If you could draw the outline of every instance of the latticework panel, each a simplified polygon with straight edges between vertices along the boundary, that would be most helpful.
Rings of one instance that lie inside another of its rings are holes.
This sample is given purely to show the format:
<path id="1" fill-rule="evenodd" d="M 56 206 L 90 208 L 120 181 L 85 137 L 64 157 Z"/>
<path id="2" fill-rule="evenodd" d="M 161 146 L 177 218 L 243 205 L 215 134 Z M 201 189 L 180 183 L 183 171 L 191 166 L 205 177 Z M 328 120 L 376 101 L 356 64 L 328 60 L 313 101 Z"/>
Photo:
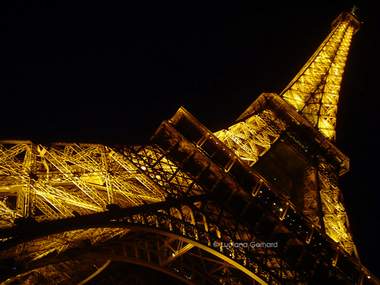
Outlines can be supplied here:
<path id="1" fill-rule="evenodd" d="M 335 241 L 341 245 L 349 254 L 357 253 L 349 228 L 349 224 L 347 214 L 342 199 L 342 194 L 337 184 L 337 179 L 325 168 L 327 168 L 325 164 L 321 163 L 319 169 L 318 176 L 320 188 L 320 195 L 323 213 L 323 219 L 326 233 Z"/>
<path id="2" fill-rule="evenodd" d="M 224 129 L 217 132 L 215 134 L 224 144 L 234 151 L 237 156 L 251 166 L 255 164 L 259 158 L 269 150 L 271 146 L 279 137 L 282 131 L 284 131 L 286 127 L 285 123 L 278 118 L 273 111 L 267 109 L 257 114 L 251 116 L 245 120 L 232 125 L 228 129 Z"/>
<path id="3" fill-rule="evenodd" d="M 6 226 L 12 225 L 16 217 L 33 217 L 37 219 L 53 219 L 104 211 L 109 204 L 116 204 L 123 207 L 127 207 L 162 201 L 168 196 L 176 197 L 201 193 L 198 186 L 185 174 L 172 163 L 158 150 L 151 147 L 139 148 L 139 153 L 127 148 L 123 149 L 121 154 L 109 147 L 93 144 L 55 144 L 47 146 L 13 142 L 0 145 L 0 205 L 1 225 Z"/>

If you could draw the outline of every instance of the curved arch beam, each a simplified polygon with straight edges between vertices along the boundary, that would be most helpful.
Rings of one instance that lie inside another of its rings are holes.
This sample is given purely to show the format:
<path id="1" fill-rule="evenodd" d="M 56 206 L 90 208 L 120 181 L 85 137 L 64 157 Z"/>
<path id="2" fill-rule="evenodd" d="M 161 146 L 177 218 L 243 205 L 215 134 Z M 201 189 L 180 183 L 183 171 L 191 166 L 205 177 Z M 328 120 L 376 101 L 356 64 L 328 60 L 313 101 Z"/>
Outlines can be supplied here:
<path id="1" fill-rule="evenodd" d="M 83 280 L 77 285 L 84 285 L 86 284 L 95 278 L 101 273 L 110 265 L 111 261 L 109 258 L 104 264 L 89 276 Z"/>
<path id="2" fill-rule="evenodd" d="M 183 205 L 206 200 L 207 196 L 203 195 L 191 197 L 177 201 L 168 201 L 128 208 L 121 208 L 117 207 L 108 211 L 86 215 L 66 218 L 54 220 L 50 220 L 38 222 L 32 219 L 23 219 L 15 226 L 0 230 L 0 250 L 4 250 L 20 243 L 29 241 L 34 239 L 52 234 L 65 232 L 70 230 L 83 229 L 95 227 L 115 227 L 124 226 L 130 224 L 130 219 L 133 220 L 133 216 L 143 213 L 143 215 L 156 214 L 161 210 L 166 212 L 172 207 L 178 207 L 178 205 Z"/>
<path id="3" fill-rule="evenodd" d="M 157 234 L 182 241 L 192 245 L 205 251 L 216 257 L 242 272 L 260 284 L 268 284 L 264 280 L 244 266 L 221 252 L 216 250 L 205 244 L 177 234 L 172 232 L 168 232 L 163 230 L 155 229 L 140 225 L 131 225 L 127 228 L 134 230 L 133 231 Z M 69 250 L 55 256 L 50 256 L 48 255 L 35 262 L 30 263 L 28 267 L 24 268 L 20 268 L 19 272 L 14 272 L 14 276 L 37 268 L 46 266 L 50 264 L 61 262 L 65 260 L 69 260 L 73 258 L 82 258 L 86 256 L 90 259 L 101 257 L 103 259 L 120 260 L 120 255 L 123 251 L 118 251 L 116 255 L 110 250 L 104 250 L 104 248 L 88 247 L 80 250 L 76 249 Z M 127 261 L 135 264 L 141 265 L 146 264 L 140 260 L 122 257 L 121 261 Z M 153 269 L 158 270 L 162 270 L 165 268 L 158 264 L 154 265 L 150 264 L 149 266 Z M 164 274 L 169 274 L 165 270 Z M 10 275 L 5 278 L 11 277 Z"/>
<path id="4" fill-rule="evenodd" d="M 147 231 L 160 232 L 161 234 L 171 236 L 196 246 L 223 260 L 229 264 L 240 270 L 261 284 L 266 284 L 265 281 L 247 267 L 253 262 L 249 262 L 244 266 L 242 260 L 227 257 L 227 255 L 234 256 L 231 252 L 222 248 L 215 249 L 211 247 L 211 241 L 215 241 L 219 235 L 212 237 L 212 233 L 208 232 L 203 232 L 206 238 L 198 238 L 199 227 L 190 223 L 188 223 L 162 213 L 170 213 L 170 207 L 178 206 L 178 200 L 175 203 L 167 202 L 160 203 L 133 208 L 121 209 L 85 216 L 76 217 L 53 221 L 49 221 L 22 225 L 0 233 L 1 237 L 8 237 L 2 243 L 2 248 L 8 248 L 14 245 L 30 240 L 60 232 L 71 230 L 98 227 L 121 227 L 145 229 Z M 201 197 L 193 197 L 191 202 L 195 201 L 199 201 Z M 188 198 L 185 204 L 191 203 Z M 260 269 L 258 273 L 266 273 Z M 274 280 L 272 276 L 268 280 Z M 219 228 L 215 230 L 219 233 Z M 204 230 L 208 229 L 205 225 Z M 184 231 L 185 227 L 188 231 Z M 267 272 L 265 275 L 269 276 Z"/>

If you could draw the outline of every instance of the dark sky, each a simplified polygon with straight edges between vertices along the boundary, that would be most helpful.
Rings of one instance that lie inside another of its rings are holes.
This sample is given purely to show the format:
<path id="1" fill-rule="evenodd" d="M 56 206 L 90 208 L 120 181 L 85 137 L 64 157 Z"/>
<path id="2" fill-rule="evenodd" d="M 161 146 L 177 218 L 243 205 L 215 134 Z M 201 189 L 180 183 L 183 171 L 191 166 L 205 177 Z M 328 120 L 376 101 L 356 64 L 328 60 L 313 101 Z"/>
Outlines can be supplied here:
<path id="1" fill-rule="evenodd" d="M 0 138 L 30 139 L 36 142 L 57 141 L 72 141 L 134 144 L 146 141 L 163 119 L 169 118 L 180 105 L 184 106 L 212 131 L 227 126 L 262 92 L 280 92 L 307 60 L 329 32 L 330 23 L 341 11 L 352 7 L 352 1 L 305 1 L 303 5 L 281 1 L 263 1 L 259 4 L 254 1 L 205 2 L 183 1 L 138 1 L 130 4 L 118 5 L 104 2 L 51 1 L 11 1 L 0 9 L 0 103 Z M 376 7 L 360 1 L 355 1 L 364 24 L 354 38 L 343 83 L 338 117 L 337 146 L 351 158 L 351 171 L 340 180 L 354 236 L 364 264 L 380 277 L 378 236 L 380 195 L 377 181 L 380 156 L 378 151 L 379 127 L 377 86 L 379 79 L 377 51 L 379 51 L 378 32 L 379 25 Z"/>

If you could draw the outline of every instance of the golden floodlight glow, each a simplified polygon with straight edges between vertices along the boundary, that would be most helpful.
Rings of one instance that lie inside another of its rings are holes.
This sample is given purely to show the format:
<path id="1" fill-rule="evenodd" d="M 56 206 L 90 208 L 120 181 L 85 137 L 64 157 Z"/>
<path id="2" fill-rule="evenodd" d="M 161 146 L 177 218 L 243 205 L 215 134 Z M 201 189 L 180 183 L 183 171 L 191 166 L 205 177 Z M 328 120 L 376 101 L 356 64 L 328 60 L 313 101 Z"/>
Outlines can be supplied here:
<path id="1" fill-rule="evenodd" d="M 332 30 L 313 55 L 280 95 L 285 101 L 294 107 L 297 111 L 329 140 L 335 140 L 336 115 L 342 79 L 352 37 L 358 28 L 360 23 L 352 13 L 343 13 L 334 21 Z M 271 147 L 280 137 L 282 133 L 286 130 L 287 126 L 272 110 L 265 109 L 251 113 L 243 114 L 236 123 L 215 133 L 215 135 L 244 161 L 253 166 Z M 348 228 L 348 218 L 343 203 L 339 200 L 340 191 L 338 186 L 321 176 L 320 191 L 324 225 L 326 232 L 333 240 L 337 242 L 349 253 L 355 252 L 355 246 Z M 255 105 L 260 105 L 262 102 Z"/>
<path id="2" fill-rule="evenodd" d="M 280 95 L 273 93 L 264 93 L 253 102 L 234 124 L 213 134 L 182 107 L 173 118 L 163 123 L 148 144 L 140 146 L 130 146 L 70 143 L 35 144 L 29 141 L 0 141 L 0 229 L 1 234 L 0 268 L 11 268 L 8 281 L 1 283 L 5 275 L 0 274 L 0 284 L 19 284 L 18 280 L 28 280 L 36 274 L 59 284 L 87 284 L 107 268 L 111 261 L 123 261 L 157 270 L 190 284 L 200 284 L 204 277 L 209 284 L 309 284 L 310 278 L 328 272 L 328 279 L 338 271 L 339 277 L 376 279 L 359 263 L 351 263 L 357 255 L 338 183 L 339 176 L 348 170 L 348 158 L 337 149 L 330 140 L 335 140 L 336 115 L 342 78 L 352 37 L 360 24 L 352 13 L 342 13 L 334 22 L 331 32 L 306 64 Z M 293 255 L 293 250 L 298 264 L 312 259 L 313 266 L 319 264 L 324 267 L 313 267 L 311 275 L 288 262 L 287 255 Z M 265 240 L 261 237 L 280 237 L 281 250 L 251 246 Z M 72 282 L 71 278 L 83 274 L 82 282 Z M 36 230 L 35 225 L 40 225 L 41 231 Z"/>
<path id="3" fill-rule="evenodd" d="M 307 119 L 326 137 L 331 140 L 335 140 L 336 119 L 339 96 L 344 69 L 347 59 L 352 37 L 359 25 L 358 20 L 351 13 L 342 13 L 335 22 L 335 25 L 331 32 L 313 55 L 301 70 L 283 91 L 280 95 L 286 101 L 293 106 Z"/>

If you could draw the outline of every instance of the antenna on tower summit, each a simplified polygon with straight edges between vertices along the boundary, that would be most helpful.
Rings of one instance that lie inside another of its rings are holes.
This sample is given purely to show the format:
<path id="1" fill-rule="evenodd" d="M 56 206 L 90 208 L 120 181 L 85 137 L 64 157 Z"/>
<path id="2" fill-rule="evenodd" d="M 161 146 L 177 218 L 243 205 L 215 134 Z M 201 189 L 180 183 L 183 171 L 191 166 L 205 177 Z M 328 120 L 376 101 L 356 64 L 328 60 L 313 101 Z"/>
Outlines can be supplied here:
<path id="1" fill-rule="evenodd" d="M 354 4 L 351 10 L 351 14 L 354 14 L 352 15 L 357 16 L 357 14 L 356 14 L 358 10 L 358 7 L 355 5 Z"/>

